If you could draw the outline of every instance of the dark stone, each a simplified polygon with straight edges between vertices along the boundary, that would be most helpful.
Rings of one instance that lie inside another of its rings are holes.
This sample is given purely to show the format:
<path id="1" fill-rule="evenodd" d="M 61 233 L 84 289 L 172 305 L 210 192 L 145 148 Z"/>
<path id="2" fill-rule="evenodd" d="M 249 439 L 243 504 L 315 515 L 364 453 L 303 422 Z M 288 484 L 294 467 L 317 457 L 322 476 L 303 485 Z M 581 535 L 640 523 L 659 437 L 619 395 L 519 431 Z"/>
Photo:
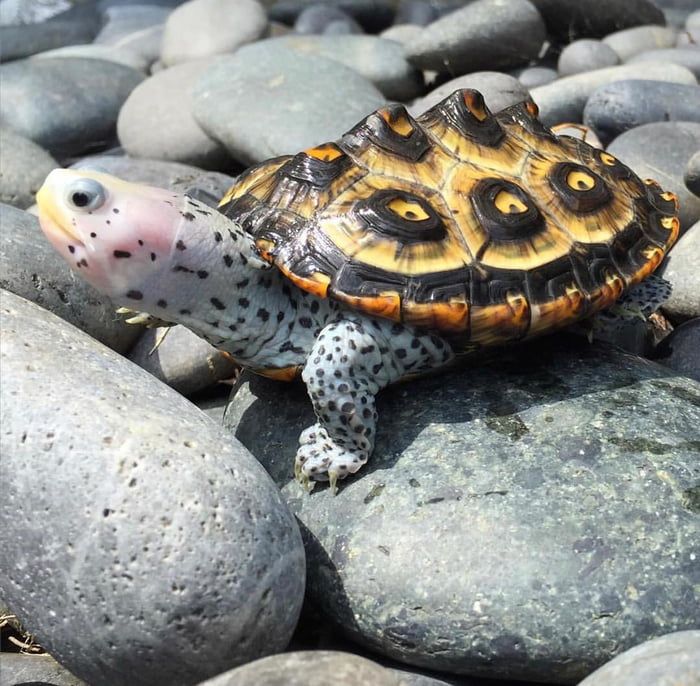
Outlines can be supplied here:
<path id="1" fill-rule="evenodd" d="M 362 29 L 353 18 L 337 6 L 319 3 L 304 8 L 299 15 L 294 23 L 294 31 L 299 34 L 322 34 L 329 24 L 333 22 L 342 21 L 348 22 L 348 24 L 355 27 L 357 33 L 361 33 Z"/>
<path id="2" fill-rule="evenodd" d="M 698 257 L 700 253 L 700 221 L 689 228 L 672 249 L 663 267 L 663 277 L 671 283 L 673 290 L 669 301 L 664 304 L 663 311 L 673 323 L 682 322 L 688 319 L 700 317 L 700 269 L 698 269 Z"/>
<path id="3" fill-rule="evenodd" d="M 396 25 L 409 24 L 421 26 L 425 26 L 438 18 L 438 10 L 436 6 L 427 0 L 399 0 L 394 23 Z"/>
<path id="4" fill-rule="evenodd" d="M 649 50 L 661 48 L 670 48 L 674 46 L 676 38 L 676 31 L 669 27 L 654 25 L 640 26 L 616 32 L 606 36 L 603 42 L 614 50 L 623 62 L 631 58 L 635 55 Z"/>
<path id="5" fill-rule="evenodd" d="M 386 28 L 392 23 L 394 16 L 394 3 L 389 0 L 323 0 L 325 5 L 339 8 L 352 17 L 368 32 L 376 33 Z M 293 26 L 297 18 L 308 6 L 318 4 L 318 0 L 277 0 L 269 9 L 269 18 Z"/>
<path id="6" fill-rule="evenodd" d="M 563 49 L 558 61 L 558 72 L 562 77 L 616 65 L 620 60 L 618 55 L 612 48 L 598 40 L 590 39 L 580 39 L 570 44 Z"/>
<path id="7" fill-rule="evenodd" d="M 187 400 L 123 358 L 36 305 L 6 292 L 2 294 L 2 430 L 3 492 L 0 502 L 0 570 L 3 598 L 47 650 L 75 675 L 91 684 L 142 686 L 157 684 L 193 684 L 228 669 L 284 649 L 296 624 L 304 591 L 304 555 L 298 528 L 271 480 L 250 454 Z"/>
<path id="8" fill-rule="evenodd" d="M 671 121 L 694 121 L 700 123 L 700 88 L 696 85 L 688 85 L 639 79 L 613 82 L 596 89 L 589 97 L 584 109 L 583 122 L 586 126 L 593 128 L 601 140 L 606 144 L 627 130 L 649 123 Z"/>
<path id="9" fill-rule="evenodd" d="M 70 673 L 48 654 L 35 655 L 6 652 L 1 652 L 0 657 L 0 670 L 3 684 L 15 686 L 87 686 L 84 682 Z"/>
<path id="10" fill-rule="evenodd" d="M 684 375 L 694 379 L 700 382 L 700 317 L 685 322 L 678 327 L 668 336 L 662 342 L 656 350 L 655 359 L 660 363 L 671 368 Z"/>
<path id="11" fill-rule="evenodd" d="M 569 337 L 552 336 L 448 374 L 397 385 L 379 395 L 380 421 L 375 454 L 360 473 L 344 482 L 335 498 L 321 485 L 310 496 L 293 480 L 292 467 L 299 433 L 315 420 L 303 386 L 285 386 L 244 374 L 224 421 L 272 474 L 301 522 L 307 552 L 310 599 L 350 637 L 377 652 L 414 665 L 455 673 L 574 684 L 621 650 L 662 633 L 697 626 L 693 589 L 700 583 L 700 568 L 689 557 L 697 538 L 697 515 L 678 494 L 697 485 L 700 461 L 700 385 L 645 360 Z"/>
<path id="12" fill-rule="evenodd" d="M 684 177 L 684 181 L 687 188 L 696 196 L 700 197 L 700 150 L 690 158 L 687 164 Z"/>

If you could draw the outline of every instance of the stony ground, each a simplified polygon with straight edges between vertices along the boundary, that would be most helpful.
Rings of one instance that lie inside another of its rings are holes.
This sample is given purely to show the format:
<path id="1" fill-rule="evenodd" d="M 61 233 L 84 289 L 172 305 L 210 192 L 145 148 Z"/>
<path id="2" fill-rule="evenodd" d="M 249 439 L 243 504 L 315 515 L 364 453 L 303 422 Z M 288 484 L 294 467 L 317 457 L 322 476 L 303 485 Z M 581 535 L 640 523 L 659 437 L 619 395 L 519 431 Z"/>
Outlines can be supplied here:
<path id="1" fill-rule="evenodd" d="M 315 4 L 302 0 L 0 0 L 0 247 L 2 403 L 0 514 L 0 683 L 273 685 L 464 685 L 539 683 L 632 686 L 661 683 L 697 686 L 700 663 L 700 139 L 700 8 L 697 0 L 344 0 Z M 585 124 L 589 143 L 608 149 L 643 178 L 652 177 L 679 196 L 682 236 L 662 268 L 674 296 L 651 322 L 633 321 L 605 344 L 566 334 L 466 366 L 458 372 L 392 388 L 380 397 L 381 428 L 375 457 L 360 477 L 345 484 L 335 499 L 324 487 L 306 496 L 290 473 L 298 431 L 309 423 L 311 409 L 300 386 L 284 386 L 246 374 L 184 328 L 146 331 L 124 323 L 105 299 L 74 277 L 44 239 L 32 210 L 35 192 L 52 167 L 94 165 L 131 180 L 187 191 L 213 205 L 246 166 L 336 138 L 369 112 L 393 100 L 418 115 L 454 90 L 465 87 L 480 89 L 493 112 L 531 97 L 546 124 Z M 53 657 L 18 652 L 23 633 L 12 627 L 15 615 Z"/>

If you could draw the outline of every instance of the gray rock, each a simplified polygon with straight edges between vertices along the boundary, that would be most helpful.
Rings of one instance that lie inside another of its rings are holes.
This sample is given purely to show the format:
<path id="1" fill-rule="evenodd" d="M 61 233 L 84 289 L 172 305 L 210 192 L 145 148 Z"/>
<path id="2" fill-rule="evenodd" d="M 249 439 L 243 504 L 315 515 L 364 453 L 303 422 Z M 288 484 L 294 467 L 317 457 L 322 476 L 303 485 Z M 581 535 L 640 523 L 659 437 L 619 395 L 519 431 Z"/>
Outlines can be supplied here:
<path id="1" fill-rule="evenodd" d="M 303 386 L 289 387 L 244 375 L 224 421 L 269 470 L 302 523 L 307 554 L 310 599 L 350 637 L 379 653 L 413 664 L 454 673 L 574 683 L 611 658 L 613 653 L 661 633 L 697 626 L 697 611 L 691 599 L 699 579 L 692 551 L 697 542 L 697 511 L 681 496 L 696 489 L 700 451 L 700 384 L 642 359 L 564 336 L 549 337 L 507 353 L 499 352 L 488 362 L 389 389 L 379 396 L 380 421 L 375 454 L 368 465 L 334 497 L 322 486 L 309 496 L 293 479 L 292 467 L 299 431 L 315 421 Z"/>
<path id="2" fill-rule="evenodd" d="M 690 14 L 687 18 L 685 24 L 685 28 L 689 30 L 696 29 L 700 29 L 700 8 Z"/>
<path id="3" fill-rule="evenodd" d="M 357 36 L 290 36 L 276 39 L 280 44 L 310 57 L 318 56 L 337 61 L 353 69 L 367 79 L 389 99 L 403 101 L 410 99 L 422 92 L 424 83 L 422 74 L 405 60 L 403 47 L 394 41 L 389 41 L 373 36 Z"/>
<path id="4" fill-rule="evenodd" d="M 683 178 L 684 171 L 691 156 L 700 149 L 700 124 L 689 122 L 661 122 L 640 126 L 630 130 L 617 137 L 608 147 L 608 151 L 633 169 L 640 178 L 654 178 L 666 190 L 671 191 L 677 195 L 680 205 L 679 217 L 682 232 L 700 219 L 700 198 L 691 193 L 684 183 Z"/>
<path id="5" fill-rule="evenodd" d="M 519 72 L 517 77 L 520 82 L 525 88 L 529 89 L 549 83 L 556 80 L 559 76 L 557 70 L 546 67 L 539 67 L 529 67 L 524 69 Z"/>
<path id="6" fill-rule="evenodd" d="M 664 14 L 650 0 L 607 0 L 603 3 L 599 0 L 532 0 L 543 17 L 549 33 L 565 44 L 576 38 L 600 38 L 614 31 L 645 24 L 664 24 Z"/>
<path id="7" fill-rule="evenodd" d="M 411 24 L 396 24 L 384 30 L 380 35 L 380 37 L 386 40 L 392 40 L 403 45 L 407 45 L 414 41 L 423 30 L 421 27 Z"/>
<path id="8" fill-rule="evenodd" d="M 220 385 L 205 394 L 191 399 L 193 403 L 213 421 L 219 425 L 223 425 L 223 420 L 230 396 L 230 387 L 222 385 Z"/>
<path id="9" fill-rule="evenodd" d="M 661 25 L 646 25 L 615 32 L 605 37 L 602 41 L 614 50 L 619 56 L 622 61 L 626 61 L 635 55 L 653 49 L 672 48 L 675 44 L 677 30 Z"/>
<path id="10" fill-rule="evenodd" d="M 37 218 L 23 211 L 7 205 L 0 204 L 0 221 L 3 239 L 0 243 L 0 287 L 34 302 L 47 309 L 120 353 L 128 350 L 141 333 L 141 327 L 125 324 L 115 313 L 115 306 L 106 298 L 81 279 L 77 279 L 41 232 Z"/>
<path id="11" fill-rule="evenodd" d="M 156 683 L 191 684 L 285 647 L 297 620 L 304 591 L 304 554 L 297 526 L 268 475 L 246 450 L 172 389 L 41 308 L 8 293 L 2 295 L 3 496 L 0 501 L 3 596 L 45 648 L 75 675 L 89 683 L 142 686 Z"/>
<path id="12" fill-rule="evenodd" d="M 700 78 L 700 50 L 694 47 L 687 47 L 684 48 L 656 49 L 637 54 L 628 60 L 627 63 L 654 62 L 666 62 L 681 65 L 693 72 L 696 78 Z"/>
<path id="13" fill-rule="evenodd" d="M 679 32 L 676 41 L 676 47 L 692 47 L 697 48 L 700 44 L 700 26 L 699 28 L 687 29 Z"/>
<path id="14" fill-rule="evenodd" d="M 197 80 L 217 59 L 212 58 L 181 64 L 161 71 L 142 82 L 133 90 L 120 110 L 117 126 L 119 141 L 129 155 L 139 158 L 149 158 L 184 163 L 207 169 L 220 169 L 232 166 L 230 158 L 221 144 L 214 140 L 205 133 L 192 114 L 192 90 Z"/>
<path id="15" fill-rule="evenodd" d="M 354 26 L 357 33 L 362 33 L 362 28 L 354 19 L 339 7 L 332 5 L 318 3 L 304 8 L 298 16 L 294 24 L 294 31 L 298 34 L 304 35 L 313 34 L 322 34 L 330 23 L 341 21 L 347 22 L 349 26 Z"/>
<path id="16" fill-rule="evenodd" d="M 328 36 L 343 35 L 354 35 L 363 33 L 361 28 L 354 20 L 350 19 L 338 20 L 329 22 L 324 29 L 323 34 Z"/>
<path id="17" fill-rule="evenodd" d="M 537 56 L 545 37 L 544 25 L 538 12 L 528 0 L 478 0 L 427 25 L 419 37 L 406 46 L 406 57 L 418 67 L 456 75 L 482 70 L 497 70 L 518 66 Z"/>
<path id="18" fill-rule="evenodd" d="M 394 21 L 394 25 L 407 24 L 422 26 L 426 26 L 439 17 L 436 5 L 426 0 L 399 0 Z"/>
<path id="19" fill-rule="evenodd" d="M 687 163 L 684 177 L 684 181 L 687 188 L 694 194 L 700 198 L 700 151 L 699 151 L 693 155 Z"/>
<path id="20" fill-rule="evenodd" d="M 684 322 L 663 340 L 656 350 L 655 359 L 660 363 L 684 375 L 694 379 L 700 382 L 700 317 Z"/>
<path id="21" fill-rule="evenodd" d="M 493 112 L 499 111 L 509 106 L 529 99 L 529 92 L 515 77 L 499 72 L 492 72 L 487 71 L 468 74 L 453 79 L 433 90 L 424 97 L 417 100 L 411 105 L 410 110 L 416 117 L 448 96 L 457 89 L 464 88 L 472 88 L 481 92 L 484 97 L 487 107 Z"/>
<path id="22" fill-rule="evenodd" d="M 395 674 L 370 660 L 348 653 L 333 651 L 304 651 L 276 655 L 258 660 L 203 682 L 199 686 L 286 686 L 403 686 Z"/>
<path id="23" fill-rule="evenodd" d="M 562 77 L 616 65 L 620 62 L 619 56 L 612 48 L 598 40 L 588 39 L 581 39 L 570 44 L 564 48 L 559 58 L 557 68 Z"/>
<path id="24" fill-rule="evenodd" d="M 0 25 L 6 26 L 37 23 L 45 21 L 71 8 L 70 0 L 25 0 L 0 0 Z"/>
<path id="25" fill-rule="evenodd" d="M 126 36 L 139 32 L 149 30 L 164 24 L 170 13 L 170 8 L 147 4 L 144 0 L 144 4 L 116 5 L 107 7 L 104 12 L 106 23 L 95 38 L 96 43 L 116 45 Z"/>
<path id="26" fill-rule="evenodd" d="M 368 32 L 377 33 L 388 27 L 392 23 L 394 16 L 394 0 L 323 0 L 323 4 L 339 8 L 352 17 Z M 289 25 L 293 25 L 301 12 L 311 5 L 319 4 L 319 0 L 275 0 L 269 8 L 269 16 L 271 20 L 279 21 Z"/>
<path id="27" fill-rule="evenodd" d="M 149 61 L 142 55 L 131 50 L 110 45 L 96 44 L 85 44 L 68 46 L 51 50 L 34 55 L 34 59 L 42 58 L 71 57 L 105 60 L 126 66 L 136 70 L 145 72 L 149 66 Z"/>
<path id="28" fill-rule="evenodd" d="M 700 317 L 700 269 L 698 269 L 698 255 L 700 255 L 700 221 L 689 228 L 672 249 L 667 260 L 662 276 L 672 284 L 673 290 L 670 300 L 664 305 L 663 312 L 674 322 L 681 322 L 688 319 Z"/>
<path id="29" fill-rule="evenodd" d="M 159 58 L 164 30 L 164 25 L 157 25 L 152 27 L 131 33 L 116 37 L 111 41 L 105 43 L 105 44 L 135 52 L 143 57 L 149 65 L 155 62 Z"/>
<path id="30" fill-rule="evenodd" d="M 640 80 L 615 81 L 600 87 L 591 94 L 585 106 L 583 114 L 583 123 L 594 129 L 603 142 L 607 143 L 625 131 L 647 123 L 670 121 L 693 121 L 700 122 L 700 88 L 696 85 L 685 85 L 658 81 Z"/>
<path id="31" fill-rule="evenodd" d="M 118 112 L 121 106 L 135 86 L 143 80 L 143 74 L 125 66 L 101 60 L 73 58 L 24 60 L 2 65 L 0 69 L 0 122 L 9 126 L 57 156 L 75 154 L 105 143 L 114 137 Z"/>
<path id="32" fill-rule="evenodd" d="M 3 684 L 15 686 L 87 686 L 84 682 L 71 674 L 48 654 L 34 655 L 6 652 L 0 652 L 0 672 Z"/>
<path id="33" fill-rule="evenodd" d="M 624 652 L 586 678 L 579 686 L 639 686 L 643 684 L 663 686 L 695 686 L 700 672 L 700 630 L 671 633 L 646 642 Z"/>
<path id="34" fill-rule="evenodd" d="M 305 55 L 286 48 L 275 41 L 265 41 L 241 49 L 234 55 L 223 59 L 202 76 L 194 91 L 194 116 L 207 133 L 223 143 L 234 158 L 244 164 L 253 164 L 278 155 L 294 153 L 311 146 L 337 138 L 365 116 L 385 103 L 384 97 L 372 84 L 353 70 L 335 61 Z"/>
<path id="35" fill-rule="evenodd" d="M 59 165 L 51 155 L 32 141 L 17 134 L 12 130 L 6 127 L 0 127 L 0 198 L 0 202 L 24 209 L 34 204 L 34 197 L 49 172 Z"/>
<path id="36" fill-rule="evenodd" d="M 547 126 L 567 122 L 581 122 L 585 105 L 588 98 L 597 88 L 618 81 L 634 79 L 643 79 L 695 85 L 697 81 L 691 71 L 683 67 L 671 64 L 651 62 L 637 65 L 623 65 L 601 69 L 562 78 L 549 84 L 531 89 L 531 96 L 540 108 L 540 117 Z"/>
<path id="37" fill-rule="evenodd" d="M 259 39 L 265 32 L 268 25 L 267 16 L 264 9 L 257 0 L 190 0 L 173 11 L 165 26 L 160 60 L 167 66 L 196 59 L 232 52 L 245 44 Z"/>
<path id="38" fill-rule="evenodd" d="M 129 353 L 130 360 L 182 394 L 188 396 L 211 387 L 220 381 L 233 378 L 239 368 L 228 356 L 183 326 L 148 329 L 141 337 Z"/>

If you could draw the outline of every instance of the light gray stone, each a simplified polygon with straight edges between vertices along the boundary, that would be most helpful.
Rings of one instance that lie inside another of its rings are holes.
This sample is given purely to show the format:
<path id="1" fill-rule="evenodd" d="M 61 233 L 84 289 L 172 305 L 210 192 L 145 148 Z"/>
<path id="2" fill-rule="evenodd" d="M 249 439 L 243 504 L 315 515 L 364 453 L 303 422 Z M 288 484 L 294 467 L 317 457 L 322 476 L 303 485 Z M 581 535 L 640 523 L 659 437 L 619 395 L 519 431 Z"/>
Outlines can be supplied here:
<path id="1" fill-rule="evenodd" d="M 681 324 L 670 333 L 661 343 L 656 350 L 654 357 L 657 362 L 673 369 L 679 373 L 694 379 L 700 382 L 700 317 L 696 317 Z"/>
<path id="2" fill-rule="evenodd" d="M 34 141 L 56 156 L 78 154 L 97 145 L 103 145 L 114 137 L 119 109 L 129 94 L 143 80 L 143 74 L 125 66 L 101 60 L 72 58 L 22 60 L 2 65 L 0 69 L 0 123 L 7 125 Z"/>
<path id="3" fill-rule="evenodd" d="M 87 686 L 84 682 L 71 674 L 48 654 L 34 655 L 6 652 L 0 652 L 0 677 L 4 685 L 11 686 Z"/>
<path id="4" fill-rule="evenodd" d="M 602 41 L 614 50 L 623 62 L 628 60 L 635 55 L 653 49 L 670 48 L 675 45 L 677 30 L 661 25 L 646 25 L 627 29 L 609 34 Z"/>
<path id="5" fill-rule="evenodd" d="M 426 26 L 439 17 L 437 4 L 428 0 L 399 0 L 396 15 L 394 21 L 394 25 L 407 24 L 419 26 Z"/>
<path id="6" fill-rule="evenodd" d="M 487 69 L 493 70 L 510 68 L 526 63 L 537 56 L 545 38 L 545 31 L 541 16 L 528 0 L 477 0 L 427 25 L 416 40 L 406 45 L 406 57 L 418 67 L 456 75 Z"/>
<path id="7" fill-rule="evenodd" d="M 298 528 L 270 478 L 248 452 L 184 398 L 143 371 L 48 312 L 12 294 L 3 293 L 1 308 L 3 497 L 0 501 L 0 570 L 4 598 L 46 649 L 74 674 L 90 684 L 145 686 L 157 683 L 192 684 L 285 647 L 296 624 L 304 591 L 304 555 Z"/>
<path id="8" fill-rule="evenodd" d="M 232 52 L 241 46 L 259 39 L 266 31 L 268 24 L 267 16 L 263 7 L 255 0 L 190 0 L 173 11 L 166 24 L 162 43 L 161 60 L 167 66 L 196 59 Z"/>
<path id="9" fill-rule="evenodd" d="M 4 26 L 30 24 L 43 22 L 71 8 L 71 0 L 0 0 L 0 25 Z"/>
<path id="10" fill-rule="evenodd" d="M 561 78 L 551 83 L 531 89 L 530 93 L 534 101 L 538 104 L 542 121 L 549 126 L 560 123 L 581 122 L 585 105 L 588 98 L 597 88 L 618 81 L 634 79 L 654 80 L 693 85 L 697 83 L 693 74 L 687 69 L 678 65 L 663 63 L 651 62 L 637 65 L 621 65 Z"/>
<path id="11" fill-rule="evenodd" d="M 700 198 L 691 193 L 684 183 L 683 177 L 686 166 L 692 155 L 700 149 L 700 123 L 686 122 L 659 122 L 636 127 L 615 138 L 608 147 L 608 151 L 630 167 L 641 178 L 654 178 L 664 189 L 677 194 L 680 206 L 679 215 L 682 232 L 700 219 Z"/>
<path id="12" fill-rule="evenodd" d="M 671 633 L 643 643 L 624 652 L 586 678 L 579 686 L 641 686 L 641 684 L 659 686 L 697 686 L 700 673 L 700 630 Z"/>
<path id="13" fill-rule="evenodd" d="M 111 45 L 95 44 L 83 44 L 68 46 L 46 51 L 33 56 L 34 59 L 40 59 L 62 57 L 72 57 L 105 60 L 126 66 L 144 72 L 148 69 L 149 62 L 143 55 L 125 48 L 116 47 Z"/>
<path id="14" fill-rule="evenodd" d="M 143 57 L 149 65 L 159 59 L 164 29 L 164 25 L 157 25 L 142 30 L 115 37 L 105 44 L 135 52 Z"/>
<path id="15" fill-rule="evenodd" d="M 95 38 L 96 43 L 116 45 L 125 37 L 135 33 L 149 30 L 164 24 L 170 13 L 170 8 L 149 4 L 144 0 L 144 4 L 114 5 L 104 9 L 105 23 L 101 30 Z"/>
<path id="16" fill-rule="evenodd" d="M 690 30 L 695 29 L 700 29 L 700 8 L 690 14 L 687 18 L 685 24 L 685 28 Z"/>
<path id="17" fill-rule="evenodd" d="M 694 194 L 700 198 L 700 150 L 692 156 L 686 166 L 684 177 L 684 181 L 687 188 Z"/>
<path id="18" fill-rule="evenodd" d="M 211 58 L 181 64 L 159 72 L 144 81 L 133 90 L 120 110 L 117 126 L 118 136 L 121 144 L 128 154 L 134 157 L 156 159 L 184 163 L 207 169 L 222 169 L 231 166 L 231 161 L 223 146 L 205 133 L 192 114 L 192 90 L 198 79 L 216 60 Z"/>
<path id="19" fill-rule="evenodd" d="M 626 62 L 632 64 L 647 62 L 664 62 L 681 65 L 689 69 L 698 78 L 700 78 L 700 50 L 695 47 L 680 48 L 658 49 L 646 51 L 635 55 Z"/>
<path id="20" fill-rule="evenodd" d="M 337 61 L 355 70 L 369 81 L 389 99 L 403 101 L 410 99 L 421 93 L 424 85 L 423 75 L 405 60 L 403 47 L 395 42 L 372 36 L 352 36 L 339 35 L 335 36 L 291 36 L 275 39 L 282 45 L 311 57 L 318 56 Z"/>
<path id="21" fill-rule="evenodd" d="M 422 31 L 422 27 L 411 24 L 397 24 L 385 29 L 380 35 L 380 37 L 386 40 L 392 40 L 403 45 L 408 45 L 417 39 L 417 38 Z"/>
<path id="22" fill-rule="evenodd" d="M 564 77 L 579 73 L 616 65 L 620 62 L 620 58 L 612 48 L 598 40 L 588 39 L 581 39 L 566 46 L 560 55 L 557 66 L 559 74 Z"/>
<path id="23" fill-rule="evenodd" d="M 222 59 L 201 77 L 194 91 L 194 116 L 207 133 L 223 143 L 234 158 L 244 164 L 249 165 L 283 154 L 292 154 L 311 146 L 336 139 L 369 113 L 385 104 L 385 99 L 378 89 L 355 71 L 335 61 L 304 55 L 284 47 L 274 40 L 240 48 L 235 55 Z"/>
<path id="24" fill-rule="evenodd" d="M 132 346 L 142 331 L 141 327 L 126 324 L 115 313 L 115 306 L 83 280 L 75 277 L 64 260 L 60 258 L 41 232 L 37 218 L 26 212 L 7 205 L 0 204 L 0 224 L 2 228 L 2 240 L 0 244 L 0 287 L 38 304 L 79 328 L 103 343 L 119 352 L 124 352 Z"/>
<path id="25" fill-rule="evenodd" d="M 224 421 L 273 475 L 305 529 L 309 598 L 351 638 L 381 654 L 430 669 L 488 677 L 575 683 L 623 649 L 657 635 L 697 626 L 696 604 L 692 601 L 700 576 L 696 554 L 698 505 L 690 502 L 700 475 L 700 385 L 658 365 L 584 340 L 550 336 L 459 370 L 393 387 L 378 396 L 379 426 L 375 454 L 357 476 L 343 483 L 336 497 L 321 485 L 309 496 L 292 477 L 298 433 L 314 421 L 311 406 L 302 385 L 286 386 L 244 375 Z"/>
<path id="26" fill-rule="evenodd" d="M 346 22 L 351 29 L 354 29 L 353 33 L 362 33 L 362 28 L 354 19 L 339 7 L 332 5 L 317 3 L 304 8 L 296 19 L 293 29 L 298 34 L 304 35 L 317 34 L 323 34 L 329 25 L 335 22 Z"/>
<path id="27" fill-rule="evenodd" d="M 665 313 L 673 322 L 680 322 L 700 316 L 700 221 L 689 228 L 672 249 L 666 262 L 663 277 L 672 284 L 673 290 L 670 300 L 662 307 Z"/>
<path id="28" fill-rule="evenodd" d="M 38 145 L 29 139 L 19 135 L 9 128 L 0 126 L 0 202 L 24 209 L 34 204 L 34 197 L 49 172 L 59 165 L 51 155 Z"/>
<path id="29" fill-rule="evenodd" d="M 517 78 L 525 88 L 529 89 L 549 83 L 556 80 L 558 76 L 557 70 L 547 67 L 529 67 L 519 71 Z"/>
<path id="30" fill-rule="evenodd" d="M 697 48 L 700 44 L 700 27 L 698 28 L 686 29 L 679 32 L 676 41 L 676 47 L 690 47 Z"/>

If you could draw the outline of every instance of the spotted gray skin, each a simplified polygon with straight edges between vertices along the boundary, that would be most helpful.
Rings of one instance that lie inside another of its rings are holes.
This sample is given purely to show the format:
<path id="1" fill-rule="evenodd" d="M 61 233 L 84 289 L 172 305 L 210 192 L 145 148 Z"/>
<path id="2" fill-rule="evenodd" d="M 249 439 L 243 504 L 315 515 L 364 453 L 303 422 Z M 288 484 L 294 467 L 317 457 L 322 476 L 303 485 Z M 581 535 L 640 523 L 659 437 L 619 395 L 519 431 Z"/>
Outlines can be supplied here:
<path id="1" fill-rule="evenodd" d="M 158 189 L 134 185 L 95 171 L 54 170 L 37 196 L 43 232 L 75 271 L 118 304 L 159 320 L 183 324 L 217 347 L 230 353 L 240 364 L 262 372 L 300 367 L 318 421 L 302 433 L 294 467 L 297 478 L 309 487 L 316 481 L 330 480 L 334 492 L 336 481 L 358 471 L 373 452 L 376 428 L 375 396 L 379 390 L 402 378 L 446 365 L 455 357 L 449 343 L 437 336 L 385 320 L 364 316 L 331 300 L 321 299 L 296 287 L 258 254 L 252 238 L 235 223 L 193 198 Z"/>

